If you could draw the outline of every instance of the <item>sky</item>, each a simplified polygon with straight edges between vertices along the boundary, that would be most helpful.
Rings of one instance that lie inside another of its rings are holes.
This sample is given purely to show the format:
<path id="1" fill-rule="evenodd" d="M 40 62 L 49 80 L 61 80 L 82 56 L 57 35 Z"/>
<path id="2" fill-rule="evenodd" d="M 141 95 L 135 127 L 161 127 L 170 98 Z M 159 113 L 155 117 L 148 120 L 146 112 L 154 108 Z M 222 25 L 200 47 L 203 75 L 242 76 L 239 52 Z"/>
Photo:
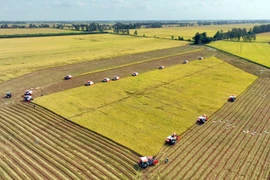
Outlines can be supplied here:
<path id="1" fill-rule="evenodd" d="M 220 20 L 229 19 L 233 20 L 242 19 L 270 19 L 270 0 L 0 0 L 0 21 L 57 21 L 61 20 L 65 21 L 74 20 Z"/>

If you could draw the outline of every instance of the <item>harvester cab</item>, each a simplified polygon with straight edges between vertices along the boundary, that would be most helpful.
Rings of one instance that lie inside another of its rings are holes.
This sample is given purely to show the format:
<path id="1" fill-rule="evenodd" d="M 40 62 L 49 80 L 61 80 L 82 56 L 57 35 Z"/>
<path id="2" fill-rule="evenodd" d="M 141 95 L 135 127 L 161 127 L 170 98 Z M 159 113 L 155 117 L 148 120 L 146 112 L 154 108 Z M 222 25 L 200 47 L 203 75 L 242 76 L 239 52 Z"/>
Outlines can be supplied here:
<path id="1" fill-rule="evenodd" d="M 140 157 L 140 159 L 139 163 L 140 167 L 145 168 L 149 166 L 156 165 L 158 162 L 157 158 L 156 160 L 155 157 L 151 156 L 146 156 L 144 157 Z"/>
<path id="2" fill-rule="evenodd" d="M 68 75 L 63 78 L 66 80 L 68 80 L 72 78 L 72 75 Z"/>
<path id="3" fill-rule="evenodd" d="M 229 95 L 228 102 L 234 102 L 236 99 L 236 95 L 231 95 L 230 97 Z"/>
<path id="4" fill-rule="evenodd" d="M 85 85 L 88 86 L 94 85 L 94 82 L 92 81 L 87 81 Z"/>
<path id="5" fill-rule="evenodd" d="M 101 81 L 104 82 L 109 82 L 111 80 L 109 78 L 105 78 Z"/>
<path id="6" fill-rule="evenodd" d="M 120 77 L 118 76 L 114 76 L 112 80 L 115 81 L 120 79 Z"/>
<path id="7" fill-rule="evenodd" d="M 131 75 L 134 76 L 138 76 L 138 72 L 135 72 Z"/>
<path id="8" fill-rule="evenodd" d="M 6 98 L 11 98 L 12 97 L 12 93 L 11 92 L 7 92 L 6 94 Z"/>
<path id="9" fill-rule="evenodd" d="M 167 137 L 166 142 L 168 144 L 172 145 L 176 143 L 176 141 L 180 139 L 180 135 L 179 137 L 175 132 L 173 134 Z"/>
<path id="10" fill-rule="evenodd" d="M 205 114 L 203 115 L 198 117 L 197 122 L 200 124 L 204 124 L 208 119 L 208 118 Z"/>

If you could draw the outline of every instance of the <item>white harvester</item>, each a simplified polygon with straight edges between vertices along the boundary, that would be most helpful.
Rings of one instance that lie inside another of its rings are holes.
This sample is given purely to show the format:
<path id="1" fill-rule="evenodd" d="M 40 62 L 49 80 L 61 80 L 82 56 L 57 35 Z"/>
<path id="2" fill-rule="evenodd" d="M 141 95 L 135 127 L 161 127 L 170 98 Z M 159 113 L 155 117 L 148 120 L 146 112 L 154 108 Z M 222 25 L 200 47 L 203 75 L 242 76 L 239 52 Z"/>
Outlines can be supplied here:
<path id="1" fill-rule="evenodd" d="M 109 78 L 105 78 L 101 81 L 104 82 L 109 82 L 111 80 Z"/>
<path id="2" fill-rule="evenodd" d="M 85 85 L 87 86 L 91 86 L 94 85 L 94 82 L 89 80 L 90 81 L 87 81 Z"/>
<path id="3" fill-rule="evenodd" d="M 114 76 L 112 80 L 115 81 L 120 79 L 120 77 L 118 76 Z"/>
<path id="4" fill-rule="evenodd" d="M 137 72 L 135 72 L 131 75 L 134 76 L 138 76 L 140 74 Z"/>

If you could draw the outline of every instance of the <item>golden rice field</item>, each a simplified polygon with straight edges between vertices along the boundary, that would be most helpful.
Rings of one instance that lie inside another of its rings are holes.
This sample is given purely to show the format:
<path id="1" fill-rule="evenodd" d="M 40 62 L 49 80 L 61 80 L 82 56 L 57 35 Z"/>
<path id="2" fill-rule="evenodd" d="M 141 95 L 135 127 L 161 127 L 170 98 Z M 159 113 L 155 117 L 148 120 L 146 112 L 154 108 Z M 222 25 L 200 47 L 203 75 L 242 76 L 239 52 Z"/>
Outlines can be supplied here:
<path id="1" fill-rule="evenodd" d="M 141 29 L 137 29 L 138 35 L 139 36 L 143 36 L 143 34 L 148 37 L 152 37 L 154 36 L 162 38 L 167 38 L 171 39 L 171 36 L 174 36 L 174 38 L 178 38 L 178 36 L 184 37 L 185 40 L 192 39 L 195 35 L 198 32 L 203 33 L 201 32 L 206 32 L 208 36 L 214 36 L 217 31 L 222 30 L 225 32 L 232 29 L 233 28 L 244 28 L 249 29 L 253 27 L 258 24 L 231 24 L 229 25 L 217 25 L 203 26 L 199 26 L 179 27 L 173 27 L 157 28 Z M 130 30 L 130 34 L 134 34 L 134 30 Z"/>
<path id="2" fill-rule="evenodd" d="M 264 33 L 258 34 L 256 36 L 256 41 L 259 42 L 257 41 L 266 42 L 270 42 L 270 32 L 266 33 Z"/>
<path id="3" fill-rule="evenodd" d="M 58 66 L 83 62 L 131 54 L 179 46 L 186 45 L 186 42 L 170 41 L 153 38 L 137 38 L 126 36 L 118 36 L 107 34 L 97 35 L 62 36 L 54 37 L 23 38 L 0 39 L 0 82 L 4 81 L 41 69 Z"/>
<path id="4" fill-rule="evenodd" d="M 12 28 L 8 29 L 0 29 L 0 35 L 4 35 L 21 34 L 38 34 L 55 33 L 65 33 L 72 32 L 76 33 L 76 32 L 80 33 L 80 31 L 65 30 L 61 29 L 49 28 Z"/>
<path id="5" fill-rule="evenodd" d="M 270 46 L 268 43 L 256 42 L 245 42 L 239 41 L 241 42 L 229 41 L 217 41 L 212 43 L 208 45 L 236 55 L 250 60 L 263 65 L 270 67 Z"/>
<path id="6" fill-rule="evenodd" d="M 204 114 L 210 115 L 219 109 L 227 101 L 227 97 L 232 94 L 240 94 L 257 78 L 214 57 L 201 61 L 194 61 L 184 65 L 182 64 L 160 70 L 156 70 L 142 74 L 136 77 L 128 77 L 115 82 L 103 83 L 99 83 L 93 86 L 89 87 L 84 86 L 37 98 L 33 101 L 77 123 L 101 134 L 141 154 L 147 155 L 152 154 L 157 154 L 160 149 L 163 145 L 166 137 L 173 132 L 181 133 L 185 131 L 195 123 L 198 116 Z"/>

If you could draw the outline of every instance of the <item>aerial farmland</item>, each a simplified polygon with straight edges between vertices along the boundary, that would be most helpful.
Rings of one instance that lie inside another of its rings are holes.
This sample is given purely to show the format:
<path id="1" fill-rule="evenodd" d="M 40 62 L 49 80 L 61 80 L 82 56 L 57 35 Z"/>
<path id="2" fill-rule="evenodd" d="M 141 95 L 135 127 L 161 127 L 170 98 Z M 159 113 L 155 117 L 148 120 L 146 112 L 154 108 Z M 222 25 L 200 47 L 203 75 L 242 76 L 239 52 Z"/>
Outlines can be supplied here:
<path id="1" fill-rule="evenodd" d="M 154 180 L 159 179 L 169 180 L 204 179 L 249 179 L 270 180 L 270 25 L 267 20 L 198 20 L 178 21 L 174 20 L 146 21 L 70 21 L 17 21 L 11 20 L 0 22 L 0 87 L 1 91 L 0 106 L 0 179 L 57 179 L 61 180 L 70 179 L 144 179 Z M 59 6 L 60 1 L 47 6 L 47 12 Z M 82 1 L 78 1 L 73 10 L 87 5 Z M 69 8 L 72 4 L 66 4 L 61 7 Z M 99 2 L 95 2 L 95 8 L 99 9 Z M 105 2 L 100 10 L 107 8 Z"/>

